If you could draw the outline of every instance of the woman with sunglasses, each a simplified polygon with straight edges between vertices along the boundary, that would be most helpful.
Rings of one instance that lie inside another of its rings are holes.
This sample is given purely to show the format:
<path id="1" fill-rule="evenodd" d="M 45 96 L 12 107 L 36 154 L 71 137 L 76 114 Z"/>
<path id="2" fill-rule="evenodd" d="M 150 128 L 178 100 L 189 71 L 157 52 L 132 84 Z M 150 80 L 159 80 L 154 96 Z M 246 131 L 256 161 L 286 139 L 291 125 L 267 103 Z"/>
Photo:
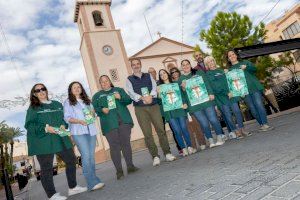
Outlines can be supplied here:
<path id="1" fill-rule="evenodd" d="M 197 122 L 197 121 L 193 115 L 190 116 L 190 118 L 192 119 L 188 120 L 188 127 L 190 135 L 192 146 L 193 148 L 197 149 L 197 143 L 198 142 L 199 147 L 200 145 L 200 150 L 205 150 L 206 148 L 206 142 L 202 131 L 200 126 Z M 180 70 L 176 67 L 174 67 L 170 69 L 171 78 L 173 82 L 178 82 L 181 75 L 181 74 Z M 197 141 L 196 143 L 196 139 Z"/>
<path id="2" fill-rule="evenodd" d="M 197 71 L 193 69 L 192 70 L 191 64 L 189 60 L 186 59 L 181 61 L 181 66 L 183 70 L 183 73 L 180 78 L 179 81 L 186 95 L 186 80 L 195 77 L 200 76 L 203 80 L 209 96 L 209 101 L 207 101 L 203 103 L 191 106 L 190 100 L 188 100 L 188 109 L 191 114 L 194 115 L 197 120 L 201 126 L 207 139 L 208 139 L 209 145 L 210 148 L 224 144 L 224 142 L 222 138 L 223 133 L 221 125 L 219 121 L 218 120 L 216 112 L 214 106 L 215 108 L 214 97 L 213 92 L 210 85 L 204 72 L 199 70 Z M 217 136 L 217 142 L 214 142 L 211 131 L 210 127 L 210 123 L 211 124 L 215 131 Z"/>
<path id="3" fill-rule="evenodd" d="M 87 184 L 88 190 L 94 190 L 102 188 L 105 185 L 101 181 L 96 175 L 95 168 L 95 151 L 97 130 L 96 129 L 94 120 L 95 116 L 94 110 L 92 106 L 91 101 L 87 95 L 81 83 L 75 81 L 70 84 L 68 88 L 68 99 L 64 103 L 64 118 L 67 123 L 68 121 L 70 131 L 73 139 L 75 142 L 81 155 L 82 162 L 82 166 L 83 174 L 86 180 Z"/>
<path id="4" fill-rule="evenodd" d="M 28 155 L 31 156 L 37 155 L 36 156 L 41 168 L 41 183 L 47 195 L 50 200 L 64 200 L 68 198 L 56 192 L 53 180 L 53 164 L 54 154 L 56 154 L 66 163 L 66 174 L 69 188 L 68 194 L 69 196 L 83 192 L 87 190 L 87 188 L 78 186 L 76 180 L 76 158 L 72 148 L 72 144 L 68 136 L 61 137 L 57 129 L 65 131 L 67 125 L 64 119 L 63 108 L 62 104 L 57 101 L 49 100 L 47 88 L 41 82 L 33 86 L 30 95 L 30 105 L 27 111 L 25 126 L 27 133 Z"/>
<path id="5" fill-rule="evenodd" d="M 114 87 L 111 81 L 107 75 L 102 75 L 99 79 L 101 90 L 94 95 L 92 99 L 92 103 L 98 116 L 99 116 L 102 131 L 106 138 L 109 144 L 111 157 L 116 170 L 116 175 L 118 180 L 124 177 L 124 175 L 121 160 L 121 150 L 125 159 L 128 174 L 133 173 L 139 170 L 138 168 L 134 166 L 132 159 L 132 151 L 130 141 L 131 134 L 131 130 L 133 126 L 133 121 L 127 106 L 132 103 L 132 101 L 128 94 L 123 89 L 118 87 Z"/>
<path id="6" fill-rule="evenodd" d="M 251 113 L 260 125 L 260 131 L 268 131 L 273 129 L 273 127 L 269 126 L 268 123 L 266 111 L 262 100 L 262 95 L 264 88 L 255 75 L 256 70 L 257 70 L 255 65 L 249 61 L 245 60 L 240 60 L 237 53 L 233 50 L 231 50 L 227 52 L 228 64 L 230 67 L 229 71 L 230 70 L 235 69 L 241 69 L 244 71 L 245 77 L 247 83 L 249 94 L 244 97 L 244 99 L 251 112 Z M 227 72 L 226 69 L 225 72 Z"/>
<path id="7" fill-rule="evenodd" d="M 181 94 L 183 102 L 182 108 L 165 112 L 162 108 L 161 110 L 163 115 L 165 119 L 170 125 L 174 131 L 175 136 L 178 143 L 183 152 L 183 156 L 187 156 L 188 154 L 192 154 L 196 153 L 196 149 L 193 148 L 191 142 L 190 138 L 190 134 L 187 127 L 187 114 L 185 110 L 187 107 L 185 100 Z M 168 84 L 172 83 L 172 81 L 170 75 L 165 69 L 161 69 L 160 71 L 159 69 L 159 85 Z M 158 90 L 159 98 L 161 98 L 160 92 L 160 88 L 158 86 Z"/>
<path id="8" fill-rule="evenodd" d="M 238 138 L 243 138 L 243 135 L 248 135 L 250 134 L 244 131 L 243 117 L 240 109 L 238 103 L 240 99 L 239 97 L 230 97 L 230 94 L 224 70 L 217 68 L 215 59 L 211 55 L 204 58 L 204 63 L 208 70 L 206 74 L 210 82 L 212 88 L 215 95 L 215 101 L 217 105 L 224 117 L 230 129 L 230 137 L 233 138 L 237 137 Z M 238 128 L 232 118 L 232 113 L 233 113 L 237 122 Z"/>

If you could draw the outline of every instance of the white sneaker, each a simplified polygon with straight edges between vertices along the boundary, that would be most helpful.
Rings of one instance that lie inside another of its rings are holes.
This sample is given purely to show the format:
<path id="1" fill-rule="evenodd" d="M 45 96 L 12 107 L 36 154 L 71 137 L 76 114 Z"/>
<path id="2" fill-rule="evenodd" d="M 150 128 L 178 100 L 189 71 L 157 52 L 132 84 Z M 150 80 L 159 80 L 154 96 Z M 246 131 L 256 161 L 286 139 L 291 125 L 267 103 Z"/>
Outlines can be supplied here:
<path id="1" fill-rule="evenodd" d="M 56 193 L 48 200 L 65 200 L 68 198 L 64 196 L 59 195 L 61 194 L 60 193 Z"/>
<path id="2" fill-rule="evenodd" d="M 230 132 L 229 135 L 229 139 L 236 139 L 237 137 L 235 133 L 234 132 Z"/>
<path id="3" fill-rule="evenodd" d="M 242 135 L 247 136 L 251 136 L 252 134 L 252 133 L 243 129 L 242 130 Z"/>
<path id="4" fill-rule="evenodd" d="M 170 153 L 168 154 L 166 154 L 166 161 L 170 162 L 175 160 L 177 158 Z"/>
<path id="5" fill-rule="evenodd" d="M 188 147 L 188 152 L 189 154 L 193 154 L 197 152 L 197 150 L 192 147 Z"/>
<path id="6" fill-rule="evenodd" d="M 216 146 L 215 142 L 214 142 L 213 138 L 210 138 L 208 139 L 209 143 L 209 147 L 212 148 Z"/>
<path id="7" fill-rule="evenodd" d="M 187 148 L 183 148 L 182 151 L 182 155 L 183 157 L 188 156 L 189 153 Z"/>
<path id="8" fill-rule="evenodd" d="M 274 129 L 274 127 L 272 127 L 266 124 L 264 124 L 264 126 L 263 124 L 259 130 L 260 131 L 264 132 L 269 131 Z"/>
<path id="9" fill-rule="evenodd" d="M 153 166 L 156 166 L 160 165 L 160 158 L 156 156 L 155 158 L 154 156 L 153 162 Z"/>
<path id="10" fill-rule="evenodd" d="M 77 185 L 75 188 L 69 189 L 68 194 L 68 196 L 70 196 L 84 192 L 88 191 L 87 190 L 87 188 L 86 187 L 82 187 Z"/>
<path id="11" fill-rule="evenodd" d="M 223 140 L 225 141 L 229 139 L 228 138 L 227 135 L 223 134 L 221 135 Z"/>
<path id="12" fill-rule="evenodd" d="M 206 145 L 200 145 L 200 150 L 202 150 L 202 151 L 206 149 Z"/>
<path id="13" fill-rule="evenodd" d="M 94 191 L 92 190 L 97 190 L 102 188 L 106 185 L 103 183 L 99 183 L 95 185 L 91 190 Z"/>
<path id="14" fill-rule="evenodd" d="M 217 135 L 217 142 L 215 144 L 216 146 L 220 146 L 224 144 L 225 143 L 224 140 L 223 140 L 221 135 Z"/>

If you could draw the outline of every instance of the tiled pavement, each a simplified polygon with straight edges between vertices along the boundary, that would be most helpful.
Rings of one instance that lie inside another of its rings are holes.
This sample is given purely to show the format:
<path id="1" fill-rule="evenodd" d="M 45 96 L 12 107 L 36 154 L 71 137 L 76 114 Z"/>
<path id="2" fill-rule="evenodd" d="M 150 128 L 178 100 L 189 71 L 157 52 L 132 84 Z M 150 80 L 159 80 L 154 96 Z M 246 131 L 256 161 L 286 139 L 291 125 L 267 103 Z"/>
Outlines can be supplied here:
<path id="1" fill-rule="evenodd" d="M 224 199 L 228 200 L 243 199 L 255 200 L 256 199 L 274 200 L 291 199 L 300 199 L 300 113 L 297 109 L 293 112 L 289 112 L 278 117 L 270 119 L 270 124 L 276 127 L 274 131 L 263 133 L 257 132 L 258 127 L 255 122 L 246 126 L 255 133 L 251 136 L 241 140 L 228 141 L 224 146 L 206 150 L 185 158 L 180 158 L 176 161 L 169 163 L 163 162 L 161 166 L 155 168 L 151 166 L 152 162 L 147 151 L 138 152 L 134 156 L 134 163 L 142 169 L 135 174 L 127 176 L 123 180 L 117 181 L 115 177 L 114 170 L 111 161 L 97 166 L 97 173 L 106 184 L 103 190 L 85 193 L 71 197 L 68 199 L 77 200 L 81 199 L 88 200 L 100 199 L 113 200 L 153 199 L 157 200 L 168 199 Z M 29 199 L 46 199 L 43 191 L 40 182 L 33 181 L 30 185 Z M 55 177 L 55 183 L 58 191 L 66 196 L 67 186 L 64 173 Z M 85 185 L 84 180 L 79 169 L 78 173 L 79 185 Z"/>

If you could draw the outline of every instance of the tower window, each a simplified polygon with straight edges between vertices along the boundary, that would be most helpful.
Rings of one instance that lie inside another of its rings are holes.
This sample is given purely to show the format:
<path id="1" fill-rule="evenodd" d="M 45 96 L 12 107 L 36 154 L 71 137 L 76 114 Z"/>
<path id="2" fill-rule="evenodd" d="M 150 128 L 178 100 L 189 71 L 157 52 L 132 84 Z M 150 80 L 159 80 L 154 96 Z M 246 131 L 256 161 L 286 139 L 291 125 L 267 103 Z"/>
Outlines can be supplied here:
<path id="1" fill-rule="evenodd" d="M 110 72 L 110 76 L 112 81 L 115 82 L 119 81 L 119 78 L 117 69 L 110 69 L 109 72 Z"/>
<path id="2" fill-rule="evenodd" d="M 103 20 L 101 16 L 101 12 L 99 11 L 93 11 L 92 13 L 95 25 L 96 26 L 103 26 Z"/>

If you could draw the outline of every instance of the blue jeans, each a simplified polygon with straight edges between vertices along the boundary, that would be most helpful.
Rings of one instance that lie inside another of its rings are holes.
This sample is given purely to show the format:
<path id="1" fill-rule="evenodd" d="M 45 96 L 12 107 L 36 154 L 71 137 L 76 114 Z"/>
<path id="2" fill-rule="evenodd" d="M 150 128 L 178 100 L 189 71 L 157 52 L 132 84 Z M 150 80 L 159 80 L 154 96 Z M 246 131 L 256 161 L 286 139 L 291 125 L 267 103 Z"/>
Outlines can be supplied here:
<path id="1" fill-rule="evenodd" d="M 211 124 L 215 131 L 217 135 L 219 135 L 223 134 L 222 128 L 220 123 L 217 117 L 216 110 L 215 112 L 214 106 L 210 106 L 210 107 L 194 112 L 193 114 L 197 120 L 200 124 L 202 129 L 203 129 L 205 136 L 207 139 L 212 138 L 211 130 L 210 128 L 210 124 Z"/>
<path id="2" fill-rule="evenodd" d="M 101 180 L 96 176 L 95 167 L 95 157 L 94 159 L 95 154 L 96 136 L 90 136 L 89 134 L 85 134 L 83 135 L 72 135 L 72 137 L 77 146 L 79 151 L 81 155 L 82 165 L 83 174 L 86 180 L 87 184 L 88 190 L 90 190 L 97 184 L 101 182 Z"/>
<path id="3" fill-rule="evenodd" d="M 260 125 L 263 125 L 268 123 L 267 119 L 267 115 L 265 109 L 262 99 L 262 95 L 261 91 L 257 91 L 251 94 L 246 95 L 244 99 L 251 112 L 251 113 L 253 116 L 257 121 Z"/>
<path id="4" fill-rule="evenodd" d="M 187 126 L 187 121 L 186 117 L 180 117 L 176 118 L 170 119 L 169 123 L 173 130 L 175 135 L 175 137 L 181 149 L 192 146 L 191 144 L 190 135 Z M 183 139 L 184 137 L 184 141 Z M 186 145 L 184 144 L 186 143 Z M 185 140 L 185 143 L 184 142 Z"/>
<path id="5" fill-rule="evenodd" d="M 238 105 L 238 103 L 231 103 L 228 105 L 222 105 L 221 107 L 221 111 L 224 117 L 225 117 L 224 121 L 225 120 L 231 131 L 236 131 L 237 129 L 236 125 L 232 117 L 232 111 L 236 119 L 238 125 L 238 129 L 240 129 L 244 127 L 243 122 L 243 117 Z"/>

